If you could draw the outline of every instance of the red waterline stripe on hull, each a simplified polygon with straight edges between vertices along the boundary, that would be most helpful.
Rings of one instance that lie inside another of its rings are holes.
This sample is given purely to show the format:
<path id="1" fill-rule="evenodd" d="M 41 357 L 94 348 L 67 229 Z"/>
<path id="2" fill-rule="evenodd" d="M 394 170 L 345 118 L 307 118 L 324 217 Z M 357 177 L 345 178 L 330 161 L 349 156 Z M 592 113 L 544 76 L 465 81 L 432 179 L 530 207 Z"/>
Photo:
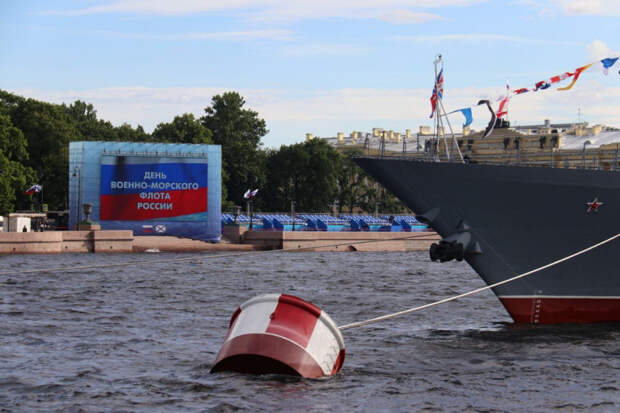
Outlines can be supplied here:
<path id="1" fill-rule="evenodd" d="M 265 364 L 269 359 L 274 360 L 274 372 L 278 372 L 278 363 L 284 364 L 297 372 L 300 376 L 308 378 L 318 378 L 324 376 L 325 374 L 314 358 L 301 347 L 283 338 L 267 334 L 246 334 L 227 341 L 222 348 L 211 371 L 229 370 L 252 373 L 261 373 L 266 371 Z M 257 363 L 256 369 L 247 364 L 249 360 L 244 356 L 260 356 L 263 360 L 255 359 Z"/>
<path id="2" fill-rule="evenodd" d="M 620 321 L 620 298 L 570 297 L 523 297 L 513 298 L 505 296 L 499 298 L 506 309 L 516 323 L 550 324 L 559 323 L 580 323 L 611 322 Z"/>

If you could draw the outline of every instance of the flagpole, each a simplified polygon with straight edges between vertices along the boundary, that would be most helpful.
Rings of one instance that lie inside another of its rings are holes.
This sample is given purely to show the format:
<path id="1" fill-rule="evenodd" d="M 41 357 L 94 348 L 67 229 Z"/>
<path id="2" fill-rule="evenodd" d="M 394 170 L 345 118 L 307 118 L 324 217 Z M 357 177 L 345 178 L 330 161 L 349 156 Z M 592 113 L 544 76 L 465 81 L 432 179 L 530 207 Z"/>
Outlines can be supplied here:
<path id="1" fill-rule="evenodd" d="M 445 117 L 448 126 L 452 137 L 452 143 L 456 146 L 457 152 L 461 161 L 464 162 L 463 156 L 461 151 L 456 140 L 456 138 L 447 114 L 443 105 L 442 97 L 439 92 L 438 88 L 438 83 L 437 74 L 438 76 L 437 68 L 438 64 L 442 62 L 442 69 L 443 65 L 442 55 L 440 54 L 434 62 L 435 78 L 435 89 L 437 92 L 436 96 L 437 100 L 436 109 L 436 134 L 439 139 L 439 131 L 442 130 L 443 132 L 443 124 L 442 117 Z M 444 132 L 442 133 L 446 154 L 448 160 L 451 160 L 450 152 L 448 148 L 447 140 Z"/>
<path id="2" fill-rule="evenodd" d="M 435 105 L 435 122 L 434 122 L 436 141 L 438 147 L 439 143 L 440 129 L 442 125 L 440 120 L 441 116 L 438 112 L 439 107 L 436 103 L 441 100 L 440 95 L 438 80 L 438 64 L 442 62 L 442 56 L 439 54 L 434 62 L 434 90 L 436 102 Z M 447 145 L 444 138 L 444 147 L 445 145 L 447 159 L 450 160 L 450 156 L 447 149 Z M 434 147 L 433 150 L 435 155 L 439 156 Z"/>
<path id="3" fill-rule="evenodd" d="M 253 227 L 253 211 L 252 198 L 250 198 L 248 202 L 249 202 L 249 207 L 250 213 L 249 217 L 250 219 L 249 230 L 252 231 Z"/>
<path id="4" fill-rule="evenodd" d="M 453 144 L 455 145 L 460 159 L 464 163 L 464 159 L 461 151 L 452 128 L 448 117 L 442 102 L 440 99 L 440 104 L 443 115 L 445 118 L 449 128 L 452 135 Z"/>

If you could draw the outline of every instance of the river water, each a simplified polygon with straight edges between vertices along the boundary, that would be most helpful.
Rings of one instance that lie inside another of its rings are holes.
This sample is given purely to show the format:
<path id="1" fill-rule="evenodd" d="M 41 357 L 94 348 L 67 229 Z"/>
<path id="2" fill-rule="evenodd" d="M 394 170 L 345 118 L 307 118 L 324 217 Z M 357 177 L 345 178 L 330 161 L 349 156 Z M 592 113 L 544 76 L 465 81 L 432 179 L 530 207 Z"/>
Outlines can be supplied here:
<path id="1" fill-rule="evenodd" d="M 256 376 L 233 373 L 208 373 L 225 337 L 230 316 L 239 304 L 262 293 L 288 293 L 316 303 L 340 325 L 397 311 L 477 288 L 484 284 L 465 263 L 429 263 L 426 252 L 394 253 L 350 253 L 266 253 L 215 258 L 215 254 L 81 254 L 0 256 L 0 411 L 129 412 L 335 411 L 339 412 L 484 411 L 620 411 L 620 324 L 547 326 L 515 326 L 493 293 L 486 292 L 403 317 L 343 332 L 347 353 L 342 371 L 332 378 L 316 380 L 277 376 Z M 74 269 L 80 266 L 143 260 L 142 265 L 93 269 Z M 72 268 L 58 272 L 18 273 L 28 269 Z M 155 262 L 184 257 L 196 258 L 185 262 Z"/>

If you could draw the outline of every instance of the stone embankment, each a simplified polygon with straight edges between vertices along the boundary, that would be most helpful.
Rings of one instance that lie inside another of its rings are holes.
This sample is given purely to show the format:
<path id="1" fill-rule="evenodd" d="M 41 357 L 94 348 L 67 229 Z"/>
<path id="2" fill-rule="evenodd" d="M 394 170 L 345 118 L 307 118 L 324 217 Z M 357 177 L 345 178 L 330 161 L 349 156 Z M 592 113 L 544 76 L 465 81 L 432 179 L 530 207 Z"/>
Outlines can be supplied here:
<path id="1" fill-rule="evenodd" d="M 109 252 L 132 252 L 133 236 L 132 231 L 123 230 L 121 231 L 58 231 L 36 232 L 0 232 L 0 254 L 56 253 Z"/>
<path id="2" fill-rule="evenodd" d="M 126 230 L 59 231 L 14 233 L 0 232 L 0 254 L 78 253 L 180 252 L 215 251 L 243 251 L 280 249 L 306 251 L 402 251 L 425 250 L 429 248 L 430 244 L 439 240 L 439 236 L 433 232 L 370 232 L 258 231 L 249 231 L 245 228 L 225 228 L 224 237 L 220 243 L 213 243 L 169 236 L 133 236 L 132 231 Z"/>

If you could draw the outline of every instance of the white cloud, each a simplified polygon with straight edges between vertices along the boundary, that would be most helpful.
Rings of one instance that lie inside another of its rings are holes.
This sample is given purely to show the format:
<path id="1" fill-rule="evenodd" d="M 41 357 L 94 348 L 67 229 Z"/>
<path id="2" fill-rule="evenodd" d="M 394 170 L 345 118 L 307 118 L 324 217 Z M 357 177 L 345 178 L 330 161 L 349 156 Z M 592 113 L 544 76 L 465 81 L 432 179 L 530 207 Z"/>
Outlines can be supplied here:
<path id="1" fill-rule="evenodd" d="M 617 0 L 524 0 L 524 4 L 536 7 L 540 10 L 540 15 L 553 15 L 558 12 L 568 15 L 575 15 L 573 16 L 584 15 L 615 16 L 620 15 L 620 2 Z"/>
<path id="2" fill-rule="evenodd" d="M 609 57 L 615 57 L 620 56 L 620 52 L 615 52 L 610 48 L 604 42 L 599 40 L 596 40 L 591 43 L 587 45 L 586 50 L 588 55 L 591 60 L 598 60 L 603 59 Z"/>
<path id="3" fill-rule="evenodd" d="M 84 15 L 108 13 L 165 15 L 171 16 L 201 13 L 227 12 L 235 12 L 243 16 L 258 20 L 281 20 L 292 21 L 311 18 L 331 18 L 335 17 L 350 19 L 366 18 L 379 19 L 398 24 L 422 22 L 439 18 L 439 16 L 418 11 L 422 9 L 435 9 L 445 7 L 463 7 L 489 1 L 487 0 L 343 0 L 336 2 L 329 0 L 216 0 L 117 0 L 79 9 L 46 11 L 50 14 L 71 15 Z"/>
<path id="4" fill-rule="evenodd" d="M 551 40 L 536 38 L 531 38 L 489 33 L 464 33 L 458 34 L 449 34 L 429 36 L 424 35 L 416 36 L 394 36 L 393 40 L 408 41 L 420 43 L 458 42 L 467 42 L 471 43 L 480 42 L 504 42 L 530 44 L 566 45 L 582 45 L 582 43 L 563 41 Z"/>
<path id="5" fill-rule="evenodd" d="M 176 115 L 188 112 L 201 116 L 204 108 L 209 105 L 212 96 L 225 92 L 226 88 L 208 87 L 180 88 L 152 88 L 136 86 L 128 87 L 115 87 L 80 90 L 61 90 L 55 91 L 24 89 L 15 92 L 21 95 L 55 103 L 65 103 L 69 104 L 77 100 L 85 101 L 93 104 L 98 113 L 99 118 L 111 121 L 115 125 L 126 123 L 136 126 L 140 124 L 150 131 L 160 122 L 168 122 Z"/>
<path id="6" fill-rule="evenodd" d="M 419 125 L 431 125 L 428 115 L 430 110 L 429 99 L 430 89 L 345 89 L 308 92 L 294 92 L 286 90 L 248 89 L 238 91 L 247 101 L 246 107 L 256 111 L 266 120 L 270 133 L 264 140 L 267 146 L 277 146 L 302 140 L 306 131 L 321 136 L 334 136 L 337 132 L 368 131 L 374 126 L 403 131 L 406 127 L 416 131 Z M 170 122 L 174 116 L 188 112 L 201 117 L 213 97 L 230 89 L 219 87 L 180 87 L 160 88 L 138 87 L 115 87 L 74 91 L 16 90 L 20 95 L 57 103 L 70 103 L 78 99 L 94 104 L 100 118 L 108 120 L 116 125 L 127 123 L 134 125 L 141 124 L 149 132 L 160 122 Z M 584 119 L 592 124 L 599 123 L 620 127 L 617 115 L 620 110 L 620 87 L 612 76 L 604 77 L 600 73 L 586 72 L 571 91 L 561 92 L 552 89 L 513 97 L 509 107 L 509 118 L 515 124 L 541 123 L 546 117 L 554 122 L 575 121 L 580 107 Z M 496 107 L 495 98 L 504 93 L 501 87 L 473 88 L 447 88 L 444 97 L 447 111 L 474 105 L 481 98 L 491 99 Z M 474 127 L 481 130 L 489 120 L 486 107 L 474 106 Z M 453 126 L 459 131 L 463 119 L 460 113 L 449 115 Z"/>
<path id="7" fill-rule="evenodd" d="M 406 24 L 419 23 L 436 20 L 442 20 L 441 16 L 435 14 L 419 12 L 416 12 L 408 10 L 398 10 L 394 10 L 388 11 L 379 15 L 379 18 L 384 21 L 395 24 Z"/>
<path id="8" fill-rule="evenodd" d="M 620 16 L 620 2 L 617 0 L 516 0 L 522 5 L 534 8 L 538 10 L 538 16 L 543 17 L 556 17 L 560 14 L 572 16 L 602 16 L 607 17 Z"/>
<path id="9" fill-rule="evenodd" d="M 69 28 L 59 28 L 42 26 L 41 29 L 58 31 L 75 35 L 85 36 L 102 36 L 131 39 L 154 40 L 168 40 L 172 41 L 179 40 L 246 40 L 267 39 L 285 41 L 293 40 L 294 36 L 290 30 L 278 29 L 265 29 L 249 30 L 229 31 L 207 32 L 169 33 L 168 34 L 138 33 L 103 30 L 81 30 Z"/>
<path id="10" fill-rule="evenodd" d="M 328 44 L 299 44 L 287 46 L 282 49 L 282 53 L 288 56 L 295 57 L 322 56 L 331 56 L 354 55 L 363 53 L 369 49 L 358 45 L 348 44 L 336 44 L 330 43 Z"/>
<path id="11" fill-rule="evenodd" d="M 602 4 L 601 0 L 560 0 L 559 2 L 563 10 L 567 14 L 574 15 L 595 14 L 599 14 L 603 11 Z"/>
<path id="12" fill-rule="evenodd" d="M 198 40 L 221 39 L 223 40 L 258 39 L 291 40 L 292 36 L 291 32 L 287 30 L 252 30 L 228 32 L 207 32 L 191 33 L 163 36 L 172 40 Z"/>

